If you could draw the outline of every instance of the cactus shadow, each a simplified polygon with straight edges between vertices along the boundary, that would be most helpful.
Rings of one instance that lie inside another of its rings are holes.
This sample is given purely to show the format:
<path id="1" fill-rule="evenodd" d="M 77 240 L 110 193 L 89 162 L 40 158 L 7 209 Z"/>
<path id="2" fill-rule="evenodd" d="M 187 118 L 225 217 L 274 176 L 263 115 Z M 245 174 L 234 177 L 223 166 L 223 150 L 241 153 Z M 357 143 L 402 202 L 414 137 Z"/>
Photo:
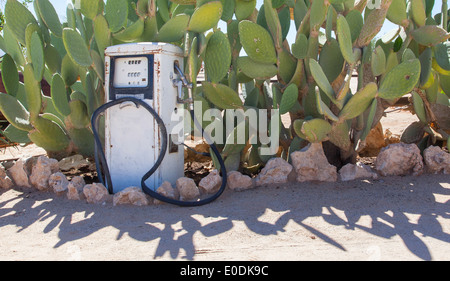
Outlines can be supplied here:
<path id="1" fill-rule="evenodd" d="M 341 253 L 342 257 L 337 256 L 323 257 L 327 259 L 340 259 L 348 254 L 349 242 L 341 236 L 343 232 L 333 230 L 345 228 L 349 236 L 354 230 L 366 232 L 371 237 L 388 239 L 400 238 L 402 247 L 406 247 L 417 259 L 432 260 L 434 254 L 423 237 L 430 237 L 450 244 L 450 235 L 442 224 L 450 219 L 450 200 L 445 201 L 446 196 L 450 196 L 450 189 L 439 183 L 449 183 L 447 175 L 426 175 L 419 177 L 392 177 L 374 181 L 360 181 L 329 183 L 293 183 L 263 187 L 238 193 L 227 190 L 217 201 L 205 206 L 194 208 L 184 208 L 167 205 L 139 207 L 130 206 L 92 205 L 82 201 L 72 201 L 52 193 L 38 192 L 22 188 L 15 189 L 17 195 L 7 200 L 0 200 L 0 229 L 9 225 L 16 225 L 18 234 L 37 223 L 41 232 L 34 235 L 41 236 L 57 232 L 57 240 L 52 243 L 55 250 L 75 241 L 86 243 L 97 233 L 108 232 L 98 246 L 93 241 L 92 248 L 99 248 L 109 244 L 121 244 L 127 249 L 128 238 L 133 240 L 146 249 L 148 259 L 183 259 L 192 260 L 212 256 L 221 252 L 231 253 L 236 250 L 255 252 L 254 259 L 258 259 L 256 241 L 262 237 L 268 237 L 278 244 L 283 243 L 288 247 L 307 242 L 313 237 Z M 200 239 L 216 239 L 218 244 L 207 249 Z M 242 235 L 250 237 L 248 245 L 239 240 Z M 233 239 L 237 242 L 237 249 L 230 249 Z M 284 253 L 280 252 L 276 259 L 284 259 Z M 118 252 L 113 259 L 122 259 L 122 255 Z M 129 259 L 142 259 L 141 255 Z M 103 259 L 101 255 L 93 259 Z M 303 236 L 299 237 L 299 229 Z"/>
<path id="2" fill-rule="evenodd" d="M 422 260 L 433 260 L 432 251 L 423 238 L 430 237 L 450 244 L 450 233 L 443 230 L 447 228 L 445 224 L 450 217 L 450 200 L 448 200 L 450 189 L 444 187 L 443 183 L 448 185 L 450 179 L 448 175 L 425 175 L 417 177 L 388 177 L 373 181 L 354 181 L 330 185 L 320 192 L 312 193 L 308 189 L 305 202 L 309 202 L 305 207 L 311 211 L 302 212 L 306 217 L 313 216 L 321 216 L 328 225 L 345 227 L 350 232 L 357 230 L 361 230 L 371 235 L 388 240 L 399 237 L 402 243 L 399 247 L 405 246 L 413 255 Z M 301 224 L 304 217 L 292 218 Z M 339 237 L 330 234 L 329 238 L 335 238 L 340 241 Z M 333 193 L 333 196 L 326 196 L 323 192 Z M 321 205 L 322 211 L 317 210 Z"/>

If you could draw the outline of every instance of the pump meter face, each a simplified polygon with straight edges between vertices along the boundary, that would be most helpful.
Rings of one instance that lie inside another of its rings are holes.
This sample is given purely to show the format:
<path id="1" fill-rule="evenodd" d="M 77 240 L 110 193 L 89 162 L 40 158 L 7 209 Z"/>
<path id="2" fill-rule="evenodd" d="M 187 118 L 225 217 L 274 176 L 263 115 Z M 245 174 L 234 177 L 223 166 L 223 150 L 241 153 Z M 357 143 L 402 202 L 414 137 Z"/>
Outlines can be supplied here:
<path id="1" fill-rule="evenodd" d="M 132 57 L 130 58 L 117 58 L 115 62 L 115 70 L 114 75 L 113 84 L 115 88 L 143 87 L 148 87 L 148 57 Z"/>
<path id="2" fill-rule="evenodd" d="M 113 100 L 124 97 L 134 97 L 140 99 L 153 99 L 153 85 L 154 63 L 154 55 L 145 55 L 141 56 L 123 56 L 111 58 L 110 89 L 110 100 Z"/>

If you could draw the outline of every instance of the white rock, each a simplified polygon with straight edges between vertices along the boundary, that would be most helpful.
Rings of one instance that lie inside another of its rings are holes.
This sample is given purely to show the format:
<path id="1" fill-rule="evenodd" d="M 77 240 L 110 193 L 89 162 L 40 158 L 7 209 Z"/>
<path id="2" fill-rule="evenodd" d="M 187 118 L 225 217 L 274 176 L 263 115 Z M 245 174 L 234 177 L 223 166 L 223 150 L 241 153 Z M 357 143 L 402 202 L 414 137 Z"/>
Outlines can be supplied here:
<path id="1" fill-rule="evenodd" d="M 84 192 L 83 194 L 83 189 L 86 184 L 82 176 L 75 176 L 69 183 L 67 189 L 68 190 L 67 194 L 67 198 L 71 200 L 81 200 L 85 199 Z"/>
<path id="2" fill-rule="evenodd" d="M 99 183 L 92 183 L 94 184 L 89 184 L 85 186 L 84 185 L 83 192 L 84 196 L 85 196 L 88 203 L 95 204 L 103 204 L 109 201 L 111 197 L 107 189 L 103 184 Z"/>
<path id="3" fill-rule="evenodd" d="M 60 195 L 67 191 L 69 183 L 69 182 L 64 174 L 60 172 L 58 172 L 53 174 L 49 177 L 49 181 L 48 183 L 50 188 L 52 188 L 55 193 L 59 195 Z"/>
<path id="4" fill-rule="evenodd" d="M 446 174 L 450 174 L 450 153 L 448 153 L 441 149 L 440 147 L 436 146 L 431 146 L 424 150 L 424 161 L 429 172 L 435 174 L 441 173 Z"/>
<path id="5" fill-rule="evenodd" d="M 329 163 L 326 157 L 321 143 L 311 143 L 306 147 L 299 151 L 293 152 L 291 155 L 292 163 L 297 174 L 297 182 L 314 181 L 318 181 L 333 182 L 337 181 L 337 168 Z"/>
<path id="6" fill-rule="evenodd" d="M 207 194 L 211 194 L 215 193 L 220 189 L 222 182 L 222 178 L 219 173 L 216 169 L 212 171 L 205 177 L 199 182 L 199 187 L 201 191 Z"/>
<path id="7" fill-rule="evenodd" d="M 377 179 L 378 177 L 377 173 L 372 171 L 372 170 L 369 166 L 365 165 L 362 163 L 358 162 L 357 164 L 350 164 L 350 163 L 342 167 L 339 172 L 341 180 L 344 181 L 349 181 L 357 179 Z"/>
<path id="8" fill-rule="evenodd" d="M 29 178 L 31 184 L 39 190 L 43 191 L 48 189 L 49 185 L 48 183 L 50 176 L 54 173 L 58 172 L 59 168 L 57 159 L 52 159 L 44 156 L 40 156 L 35 164 L 32 169 L 32 172 Z"/>
<path id="9" fill-rule="evenodd" d="M 237 171 L 232 171 L 227 173 L 227 186 L 232 190 L 237 191 L 241 191 L 253 188 L 254 186 L 254 182 L 250 176 L 244 175 Z"/>
<path id="10" fill-rule="evenodd" d="M 119 205 L 129 204 L 137 206 L 145 206 L 149 204 L 149 200 L 148 200 L 146 195 L 142 190 L 141 188 L 137 187 L 129 187 L 115 194 L 113 198 L 113 204 L 114 206 Z"/>
<path id="11" fill-rule="evenodd" d="M 0 188 L 5 189 L 11 189 L 14 185 L 13 181 L 12 180 L 7 174 L 4 167 L 1 164 L 0 166 Z"/>
<path id="12" fill-rule="evenodd" d="M 267 163 L 261 171 L 256 178 L 256 185 L 258 186 L 272 184 L 284 183 L 288 182 L 288 177 L 291 172 L 293 168 L 288 162 L 281 158 L 271 158 Z"/>
<path id="13" fill-rule="evenodd" d="M 412 174 L 415 175 L 419 175 L 423 173 L 424 166 L 421 154 L 419 149 L 416 144 L 394 143 L 396 144 L 391 144 L 381 150 L 376 160 L 376 170 L 383 176 L 399 176 Z"/>
<path id="14" fill-rule="evenodd" d="M 25 164 L 26 159 L 18 159 L 14 164 L 8 171 L 10 174 L 12 179 L 16 186 L 25 187 L 31 188 L 32 187 L 29 181 L 29 175 L 26 169 Z"/>
<path id="15" fill-rule="evenodd" d="M 179 193 L 177 189 L 173 188 L 171 183 L 166 181 L 162 183 L 162 185 L 155 191 L 159 194 L 165 197 L 170 199 L 177 200 L 179 199 Z M 157 199 L 154 199 L 154 204 L 163 204 L 163 202 Z"/>
<path id="16" fill-rule="evenodd" d="M 179 178 L 176 182 L 176 187 L 180 195 L 180 200 L 183 201 L 187 201 L 195 199 L 199 197 L 200 196 L 200 192 L 194 180 L 190 178 L 182 177 L 183 178 Z"/>
<path id="17" fill-rule="evenodd" d="M 81 155 L 75 155 L 68 157 L 64 158 L 58 162 L 59 168 L 59 169 L 63 171 L 67 171 L 73 169 L 79 169 L 90 165 L 90 162 L 86 158 Z"/>

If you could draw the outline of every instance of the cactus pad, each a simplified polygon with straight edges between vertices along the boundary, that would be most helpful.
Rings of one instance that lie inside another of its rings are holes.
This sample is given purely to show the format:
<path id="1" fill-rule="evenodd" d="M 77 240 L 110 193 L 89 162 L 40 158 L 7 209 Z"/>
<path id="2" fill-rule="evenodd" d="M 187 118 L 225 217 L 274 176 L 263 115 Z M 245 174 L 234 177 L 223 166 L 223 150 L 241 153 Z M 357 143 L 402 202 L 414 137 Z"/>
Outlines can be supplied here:
<path id="1" fill-rule="evenodd" d="M 180 14 L 172 18 L 162 26 L 158 33 L 157 38 L 158 41 L 167 42 L 174 42 L 180 40 L 184 35 L 189 22 L 190 16 L 185 14 Z"/>
<path id="2" fill-rule="evenodd" d="M 279 52 L 278 57 L 279 61 L 278 70 L 279 77 L 286 83 L 284 84 L 288 84 L 289 82 L 293 77 L 296 70 L 298 60 L 293 56 L 292 57 L 291 53 L 283 49 L 283 50 Z"/>
<path id="3" fill-rule="evenodd" d="M 237 60 L 237 65 L 240 70 L 247 76 L 252 78 L 262 80 L 269 79 L 277 75 L 278 70 L 275 64 L 268 64 L 256 62 L 251 59 L 252 58 L 246 57 L 239 57 Z"/>
<path id="4" fill-rule="evenodd" d="M 323 115 L 329 119 L 330 120 L 335 122 L 339 121 L 339 119 L 331 110 L 328 105 L 323 102 L 320 91 L 315 91 L 316 105 L 317 110 L 319 114 Z"/>
<path id="5" fill-rule="evenodd" d="M 38 117 L 33 123 L 34 129 L 28 133 L 29 139 L 33 142 L 38 146 L 43 148 L 47 151 L 54 152 L 64 151 L 68 147 L 69 143 L 69 138 L 61 127 L 56 123 L 52 121 L 42 117 Z"/>
<path id="6" fill-rule="evenodd" d="M 20 130 L 15 127 L 11 125 L 10 125 L 2 132 L 5 137 L 10 141 L 14 143 L 25 144 L 27 144 L 31 142 L 28 137 L 28 132 L 26 131 Z"/>
<path id="7" fill-rule="evenodd" d="M 340 123 L 338 122 L 333 124 L 331 132 L 329 134 L 328 133 L 330 142 L 345 151 L 349 151 L 351 147 L 352 144 L 350 138 L 350 130 L 349 126 L 347 122 L 342 122 Z"/>
<path id="8" fill-rule="evenodd" d="M 406 0 L 393 0 L 387 12 L 386 18 L 390 21 L 398 25 L 405 25 L 408 23 L 406 11 Z"/>
<path id="9" fill-rule="evenodd" d="M 363 113 L 370 105 L 375 97 L 377 93 L 377 87 L 376 83 L 370 82 L 372 83 L 367 84 L 364 88 L 359 91 L 347 102 L 342 110 L 339 115 L 339 118 L 343 120 L 353 119 Z"/>
<path id="10" fill-rule="evenodd" d="M 412 123 L 403 131 L 403 132 L 400 139 L 401 142 L 410 144 L 411 143 L 418 143 L 423 137 L 425 133 L 425 124 L 421 122 L 417 121 Z"/>
<path id="11" fill-rule="evenodd" d="M 419 81 L 421 68 L 420 63 L 418 59 L 411 60 L 405 61 L 400 64 L 396 66 L 390 71 L 386 75 L 383 80 L 380 86 L 379 93 L 379 97 L 386 99 L 393 99 L 401 97 L 406 94 L 413 90 L 413 89 Z"/>
<path id="12" fill-rule="evenodd" d="M 32 13 L 22 4 L 16 0 L 7 0 L 5 7 L 5 13 L 6 23 L 9 29 L 14 35 L 19 42 L 24 45 L 26 44 L 25 39 L 25 32 L 26 28 L 30 23 L 37 24 L 36 20 Z"/>
<path id="13" fill-rule="evenodd" d="M 262 11 L 260 11 L 260 14 L 265 13 L 261 16 L 265 19 L 264 20 L 260 20 L 261 24 L 265 27 L 267 26 L 267 28 L 270 32 L 274 41 L 275 46 L 279 47 L 281 45 L 282 39 L 282 29 L 279 16 L 277 10 L 273 8 L 272 7 L 272 1 L 270 0 L 265 0 L 264 3 Z"/>
<path id="14" fill-rule="evenodd" d="M 378 100 L 375 98 L 370 106 L 370 109 L 366 119 L 365 127 L 362 132 L 360 139 L 364 141 L 369 134 L 372 128 L 373 126 L 374 128 L 374 121 L 375 115 L 377 111 L 378 105 Z"/>
<path id="15" fill-rule="evenodd" d="M 30 48 L 31 61 L 32 61 L 34 72 L 35 77 L 37 81 L 41 81 L 44 73 L 45 67 L 44 49 L 43 44 L 40 37 L 37 32 L 34 32 L 31 37 Z"/>
<path id="16" fill-rule="evenodd" d="M 213 1 L 202 5 L 196 9 L 192 15 L 192 17 L 187 30 L 193 31 L 198 33 L 202 33 L 216 26 L 221 17 L 222 17 L 223 9 L 222 3 L 219 1 Z"/>
<path id="17" fill-rule="evenodd" d="M 420 84 L 421 88 L 425 89 L 431 86 L 434 81 L 434 77 L 432 71 L 432 52 L 431 48 L 426 48 L 419 57 L 419 58 L 421 65 Z"/>
<path id="18" fill-rule="evenodd" d="M 323 70 L 328 80 L 332 83 L 341 73 L 343 69 L 344 63 L 345 61 L 340 50 L 339 44 L 336 39 L 332 38 L 326 42 L 322 48 L 319 59 L 319 63 Z"/>
<path id="19" fill-rule="evenodd" d="M 53 104 L 56 109 L 61 115 L 66 116 L 70 114 L 70 110 L 68 98 L 66 90 L 66 86 L 63 79 L 61 75 L 57 73 L 53 76 L 51 84 L 51 96 Z"/>
<path id="20" fill-rule="evenodd" d="M 57 72 L 60 73 L 61 71 L 62 59 L 59 52 L 58 51 L 54 46 L 50 45 L 46 45 L 45 49 L 44 50 L 44 54 L 45 62 L 51 74 L 53 74 Z"/>
<path id="21" fill-rule="evenodd" d="M 426 112 L 423 101 L 419 94 L 415 91 L 413 91 L 412 95 L 414 111 L 419 119 L 422 123 L 427 124 L 427 117 Z"/>
<path id="22" fill-rule="evenodd" d="M 221 19 L 222 20 L 227 22 L 227 21 L 231 20 L 234 14 L 235 10 L 235 1 L 221 0 L 222 5 L 223 7 L 223 11 Z"/>
<path id="23" fill-rule="evenodd" d="M 406 48 L 403 53 L 402 56 L 401 62 L 402 61 L 412 60 L 416 59 L 416 57 L 414 53 L 410 48 Z"/>
<path id="24" fill-rule="evenodd" d="M 292 46 L 292 54 L 298 59 L 303 59 L 306 57 L 308 48 L 308 41 L 307 37 L 303 34 L 299 34 L 299 35 L 296 40 L 296 41 Z"/>
<path id="25" fill-rule="evenodd" d="M 16 96 L 18 90 L 19 84 L 19 75 L 17 69 L 17 67 L 14 61 L 10 55 L 6 54 L 5 54 L 2 61 L 1 68 L 2 79 L 4 87 L 6 91 L 9 95 Z"/>
<path id="26" fill-rule="evenodd" d="M 384 23 L 389 7 L 393 0 L 380 0 L 380 6 L 375 9 L 371 10 L 368 14 L 365 15 L 364 20 L 364 24 L 362 28 L 356 43 L 356 46 L 360 47 L 369 45 L 371 40 L 378 34 L 382 27 Z"/>
<path id="27" fill-rule="evenodd" d="M 158 31 L 158 27 L 157 18 L 155 17 L 148 17 L 145 19 L 144 26 L 144 31 L 140 39 L 140 41 L 146 42 L 150 42 L 154 41 L 154 37 L 155 38 Z"/>
<path id="28" fill-rule="evenodd" d="M 350 10 L 346 16 L 345 17 L 348 24 L 350 28 L 351 38 L 352 38 L 352 42 L 355 42 L 359 35 L 363 26 L 363 18 L 360 12 L 356 10 Z"/>
<path id="29" fill-rule="evenodd" d="M 40 83 L 35 79 L 34 72 L 33 68 L 31 64 L 27 64 L 24 69 L 24 82 L 26 93 L 26 98 L 28 106 L 28 109 L 30 113 L 30 119 L 33 123 L 33 121 L 39 114 L 41 110 L 42 102 L 42 97 Z"/>
<path id="30" fill-rule="evenodd" d="M 88 49 L 84 40 L 82 36 L 77 31 L 70 28 L 64 28 L 63 33 L 63 39 L 64 45 L 67 51 L 67 53 L 74 62 L 81 66 L 86 67 L 90 66 L 93 62 Z"/>
<path id="31" fill-rule="evenodd" d="M 28 131 L 33 129 L 30 123 L 29 119 L 30 115 L 29 113 L 18 99 L 14 97 L 4 93 L 0 93 L 0 110 L 11 125 L 21 130 Z"/>
<path id="32" fill-rule="evenodd" d="M 443 29 L 442 28 L 435 25 L 426 25 L 412 31 L 411 34 L 415 41 L 420 44 L 422 45 L 429 46 L 433 46 L 445 41 L 449 38 L 450 38 L 450 34 L 448 33 Z"/>
<path id="33" fill-rule="evenodd" d="M 371 69 L 374 76 L 379 76 L 383 74 L 385 72 L 386 68 L 386 57 L 382 47 L 381 46 L 377 46 L 373 52 L 372 54 L 371 61 Z"/>
<path id="34" fill-rule="evenodd" d="M 128 4 L 126 0 L 109 0 L 106 2 L 105 9 L 105 18 L 107 19 L 111 32 L 119 32 L 126 23 L 128 18 Z"/>
<path id="35" fill-rule="evenodd" d="M 64 58 L 62 60 L 61 70 L 61 74 L 67 86 L 72 86 L 77 80 L 79 75 L 78 72 L 78 67 L 72 60 L 67 53 Z"/>
<path id="36" fill-rule="evenodd" d="M 142 34 L 144 30 L 144 20 L 143 18 L 139 18 L 136 22 L 132 23 L 131 25 L 117 33 L 113 34 L 113 37 L 118 40 L 124 42 L 133 42 L 137 40 Z"/>
<path id="37" fill-rule="evenodd" d="M 86 17 L 90 19 L 94 19 L 95 17 L 99 12 L 99 11 L 103 4 L 102 1 L 98 0 L 81 0 L 80 6 L 81 10 L 81 11 Z M 108 2 L 111 0 L 107 1 Z"/>
<path id="38" fill-rule="evenodd" d="M 311 16 L 310 17 L 310 29 L 313 30 L 318 31 L 321 26 L 325 20 L 327 13 L 327 5 L 324 0 L 315 0 L 317 1 L 312 1 L 312 3 L 310 9 Z"/>
<path id="39" fill-rule="evenodd" d="M 412 0 L 410 1 L 411 9 L 411 14 L 413 19 L 417 26 L 424 26 L 426 21 L 425 2 L 425 0 Z"/>
<path id="40" fill-rule="evenodd" d="M 335 98 L 335 94 L 333 89 L 321 67 L 318 62 L 312 59 L 310 59 L 309 63 L 312 76 L 313 76 L 315 81 L 320 88 L 327 96 L 330 100 L 334 100 Z"/>
<path id="41" fill-rule="evenodd" d="M 290 84 L 285 90 L 282 96 L 279 108 L 280 112 L 280 114 L 283 114 L 288 113 L 298 100 L 298 87 L 294 84 Z"/>
<path id="42" fill-rule="evenodd" d="M 26 46 L 31 46 L 31 38 L 34 33 L 38 33 L 42 41 L 42 32 L 38 24 L 29 24 L 26 29 L 25 32 L 25 38 Z M 31 56 L 32 48 L 30 47 L 28 48 L 26 48 L 26 55 L 29 59 Z"/>
<path id="43" fill-rule="evenodd" d="M 212 82 L 218 82 L 224 78 L 227 74 L 230 67 L 231 61 L 231 48 L 227 37 L 224 33 L 220 31 L 216 31 L 210 38 L 208 42 L 205 54 L 205 70 L 207 74 L 207 78 Z"/>
<path id="44" fill-rule="evenodd" d="M 332 126 L 324 119 L 317 118 L 310 120 L 296 123 L 294 121 L 294 130 L 299 136 L 303 135 L 308 141 L 313 143 L 322 142 L 332 130 Z"/>
<path id="45" fill-rule="evenodd" d="M 94 154 L 94 140 L 93 135 L 89 128 L 79 129 L 71 128 L 73 129 L 68 129 L 68 134 L 74 146 L 75 151 L 85 156 L 95 155 Z"/>
<path id="46" fill-rule="evenodd" d="M 255 9 L 256 5 L 256 0 L 236 0 L 235 3 L 235 11 L 236 19 L 240 21 L 248 18 L 252 14 Z M 233 2 L 231 1 L 226 1 L 229 2 Z"/>
<path id="47" fill-rule="evenodd" d="M 438 44 L 434 48 L 434 56 L 432 62 L 433 69 L 440 73 L 441 74 L 446 75 L 450 75 L 450 42 L 446 42 Z"/>
<path id="48" fill-rule="evenodd" d="M 94 33 L 98 48 L 103 59 L 104 55 L 104 51 L 107 47 L 111 45 L 111 33 L 109 29 L 108 23 L 106 19 L 103 15 L 99 15 L 93 20 L 94 26 Z"/>
<path id="49" fill-rule="evenodd" d="M 245 20 L 239 23 L 239 33 L 242 45 L 249 57 L 255 61 L 262 63 L 276 63 L 277 59 L 275 50 L 272 38 L 266 29 L 265 29 L 259 25 L 249 21 Z"/>
<path id="50" fill-rule="evenodd" d="M 84 102 L 80 100 L 72 100 L 74 101 L 70 101 L 69 105 L 71 113 L 70 114 L 66 119 L 66 124 L 70 123 L 71 124 L 66 126 L 69 128 L 73 128 L 80 129 L 86 128 L 89 124 L 90 122 L 87 110 L 87 108 Z"/>
<path id="51" fill-rule="evenodd" d="M 55 9 L 49 0 L 38 0 L 34 1 L 36 2 L 39 12 L 39 14 L 42 19 L 44 23 L 50 30 L 50 31 L 58 37 L 62 37 L 62 26 L 57 13 Z M 89 1 L 92 2 L 96 2 L 94 1 Z"/>
<path id="52" fill-rule="evenodd" d="M 175 3 L 178 4 L 183 5 L 187 5 L 196 4 L 197 0 L 170 0 L 170 1 Z"/>
<path id="53" fill-rule="evenodd" d="M 337 20 L 337 32 L 339 40 L 339 45 L 343 56 L 347 62 L 351 63 L 355 63 L 356 61 L 355 55 L 353 54 L 353 50 L 351 33 L 350 28 L 347 21 L 344 16 L 340 15 L 338 15 Z"/>
<path id="54" fill-rule="evenodd" d="M 207 99 L 217 107 L 223 109 L 237 109 L 242 107 L 243 103 L 238 94 L 228 86 L 222 84 L 218 84 L 205 82 L 201 85 L 203 85 L 203 90 Z"/>

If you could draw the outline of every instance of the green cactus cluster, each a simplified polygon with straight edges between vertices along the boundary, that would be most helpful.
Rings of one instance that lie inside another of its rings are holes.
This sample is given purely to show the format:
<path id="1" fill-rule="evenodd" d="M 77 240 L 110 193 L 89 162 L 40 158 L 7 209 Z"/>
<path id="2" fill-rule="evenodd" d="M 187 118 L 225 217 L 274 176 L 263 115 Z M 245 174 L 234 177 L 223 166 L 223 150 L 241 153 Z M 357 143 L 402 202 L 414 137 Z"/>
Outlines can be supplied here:
<path id="1" fill-rule="evenodd" d="M 77 10 L 67 8 L 67 17 L 70 22 L 62 24 L 52 4 L 47 0 L 35 0 L 33 4 L 36 17 L 17 0 L 7 0 L 5 7 L 5 17 L 6 23 L 3 30 L 3 36 L 0 40 L 0 47 L 5 53 L 1 64 L 2 78 L 7 93 L 0 93 L 0 109 L 10 124 L 3 133 L 11 142 L 24 143 L 32 142 L 51 153 L 65 155 L 75 152 L 89 156 L 93 155 L 93 135 L 90 126 L 90 115 L 103 102 L 103 61 L 97 47 L 93 47 L 96 42 L 93 35 L 92 23 Z M 43 95 L 40 82 L 44 79 L 52 86 L 50 95 Z M 23 74 L 23 83 L 19 79 L 19 72 Z"/>
<path id="2" fill-rule="evenodd" d="M 293 123 L 288 127 L 280 124 L 279 132 L 281 145 L 277 154 L 288 160 L 291 152 L 299 149 L 308 142 L 329 142 L 339 149 L 341 159 L 352 161 L 373 126 L 377 124 L 385 109 L 407 94 L 412 93 L 412 102 L 421 124 L 412 124 L 403 134 L 402 139 L 424 144 L 447 139 L 449 135 L 450 55 L 448 12 L 446 1 L 442 6 L 443 13 L 431 16 L 434 1 L 416 0 L 381 0 L 379 7 L 370 7 L 369 1 L 339 0 L 265 0 L 259 8 L 255 0 L 81 0 L 67 9 L 67 22 L 61 23 L 49 0 L 34 0 L 34 7 L 37 18 L 16 0 L 8 0 L 5 7 L 6 23 L 0 46 L 6 53 L 2 65 L 3 80 L 7 93 L 0 95 L 0 109 L 11 125 L 3 132 L 12 139 L 32 141 L 49 151 L 73 151 L 91 155 L 93 150 L 92 132 L 88 121 L 93 112 L 103 101 L 104 49 L 109 46 L 129 42 L 156 41 L 173 43 L 184 49 L 186 75 L 193 83 L 193 100 L 202 102 L 203 109 L 279 109 L 278 114 L 289 114 Z M 256 171 L 271 157 L 259 153 L 264 144 L 249 142 L 253 136 L 246 134 L 246 145 L 235 144 L 234 139 L 224 134 L 224 145 L 220 145 L 228 170 L 244 168 L 251 172 Z M 399 27 L 380 39 L 376 38 L 386 19 Z M 51 98 L 42 94 L 39 82 L 43 79 L 51 83 Z M 356 72 L 358 76 L 358 90 L 353 94 L 349 83 Z M 297 31 L 294 42 L 288 42 L 287 37 L 290 28 L 295 25 Z M 203 65 L 207 80 L 197 86 L 197 77 Z M 24 73 L 24 83 L 19 82 L 17 71 Z"/>

